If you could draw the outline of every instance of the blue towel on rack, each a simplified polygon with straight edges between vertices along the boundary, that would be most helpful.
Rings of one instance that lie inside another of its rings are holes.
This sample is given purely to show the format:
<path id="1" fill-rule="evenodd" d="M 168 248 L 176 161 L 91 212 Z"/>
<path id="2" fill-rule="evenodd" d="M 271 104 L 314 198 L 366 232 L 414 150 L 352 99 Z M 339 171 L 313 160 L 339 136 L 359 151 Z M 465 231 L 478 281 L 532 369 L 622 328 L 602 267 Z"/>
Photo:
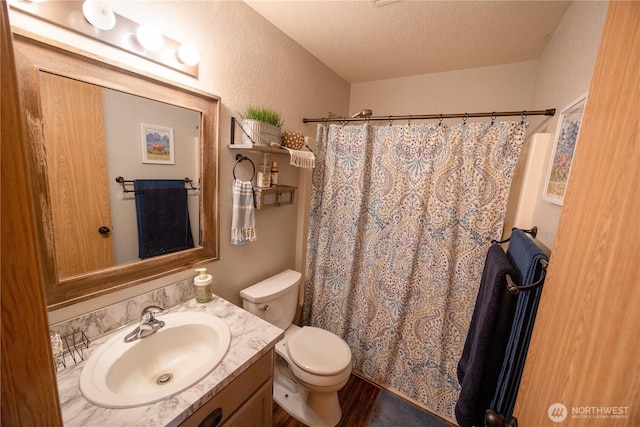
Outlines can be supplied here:
<path id="1" fill-rule="evenodd" d="M 142 259 L 188 249 L 194 247 L 193 239 L 190 226 L 187 199 L 187 191 L 184 180 L 134 180 L 134 184 L 138 231 L 139 257 Z"/>
<path id="2" fill-rule="evenodd" d="M 484 416 L 493 396 L 504 357 L 504 351 L 509 335 L 517 298 L 508 291 L 505 275 L 514 276 L 514 268 L 500 245 L 492 244 L 488 251 L 472 318 L 461 358 L 458 364 L 457 371 L 458 380 L 461 386 L 461 392 L 455 408 L 455 415 L 460 427 L 484 426 Z"/>
<path id="3" fill-rule="evenodd" d="M 542 289 L 540 287 L 530 291 L 522 291 L 518 293 L 516 310 L 513 325 L 507 346 L 505 358 L 498 381 L 497 389 L 491 404 L 491 408 L 500 413 L 508 420 L 512 417 L 514 407 L 532 332 Z M 527 286 L 537 282 L 545 273 L 539 261 L 544 260 L 548 262 L 548 258 L 543 252 L 524 232 L 518 229 L 514 229 L 510 238 L 507 251 L 507 255 L 514 266 L 516 271 L 515 283 L 521 286 Z"/>

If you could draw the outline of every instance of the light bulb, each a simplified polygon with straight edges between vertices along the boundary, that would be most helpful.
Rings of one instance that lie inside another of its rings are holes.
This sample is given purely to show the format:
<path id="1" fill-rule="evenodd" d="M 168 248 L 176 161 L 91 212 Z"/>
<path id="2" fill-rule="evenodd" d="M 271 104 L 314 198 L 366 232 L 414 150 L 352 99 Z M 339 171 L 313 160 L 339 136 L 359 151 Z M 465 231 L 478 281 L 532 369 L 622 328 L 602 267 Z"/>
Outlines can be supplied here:
<path id="1" fill-rule="evenodd" d="M 139 42 L 143 47 L 149 51 L 158 51 L 162 47 L 164 43 L 164 39 L 161 33 L 153 27 L 147 24 L 143 24 L 138 27 L 136 32 L 136 36 Z"/>
<path id="2" fill-rule="evenodd" d="M 178 59 L 184 64 L 190 66 L 194 66 L 198 64 L 200 60 L 200 55 L 198 49 L 194 46 L 190 44 L 186 43 L 180 46 L 177 53 Z"/>
<path id="3" fill-rule="evenodd" d="M 116 16 L 112 10 L 104 1 L 98 0 L 85 0 L 82 5 L 83 14 L 87 21 L 94 27 L 104 31 L 110 30 L 114 28 L 116 23 Z"/>

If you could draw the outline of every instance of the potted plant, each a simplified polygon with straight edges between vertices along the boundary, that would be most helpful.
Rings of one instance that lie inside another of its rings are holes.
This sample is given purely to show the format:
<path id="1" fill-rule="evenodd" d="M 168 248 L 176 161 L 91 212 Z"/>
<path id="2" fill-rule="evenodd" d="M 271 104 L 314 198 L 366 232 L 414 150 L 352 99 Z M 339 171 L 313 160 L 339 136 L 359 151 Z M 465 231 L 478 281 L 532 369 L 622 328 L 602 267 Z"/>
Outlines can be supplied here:
<path id="1" fill-rule="evenodd" d="M 248 107 L 244 113 L 239 115 L 243 118 L 244 135 L 242 136 L 243 144 L 250 145 L 253 143 L 260 145 L 267 146 L 272 142 L 281 143 L 281 127 L 283 122 L 279 113 L 271 109 L 259 107 Z"/>

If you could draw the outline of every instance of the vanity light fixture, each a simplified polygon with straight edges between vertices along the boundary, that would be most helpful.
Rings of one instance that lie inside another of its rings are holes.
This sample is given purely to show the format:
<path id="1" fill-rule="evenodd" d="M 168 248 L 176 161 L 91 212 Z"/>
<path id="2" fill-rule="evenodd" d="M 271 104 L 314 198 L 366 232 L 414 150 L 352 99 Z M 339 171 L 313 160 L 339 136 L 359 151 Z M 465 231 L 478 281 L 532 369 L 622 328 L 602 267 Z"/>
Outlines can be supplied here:
<path id="1" fill-rule="evenodd" d="M 197 49 L 190 45 L 181 43 L 163 35 L 160 31 L 146 24 L 141 25 L 113 12 L 107 1 L 103 0 L 80 0 L 58 1 L 34 0 L 6 0 L 11 8 L 91 38 L 196 78 L 198 77 L 198 66 L 200 55 Z"/>

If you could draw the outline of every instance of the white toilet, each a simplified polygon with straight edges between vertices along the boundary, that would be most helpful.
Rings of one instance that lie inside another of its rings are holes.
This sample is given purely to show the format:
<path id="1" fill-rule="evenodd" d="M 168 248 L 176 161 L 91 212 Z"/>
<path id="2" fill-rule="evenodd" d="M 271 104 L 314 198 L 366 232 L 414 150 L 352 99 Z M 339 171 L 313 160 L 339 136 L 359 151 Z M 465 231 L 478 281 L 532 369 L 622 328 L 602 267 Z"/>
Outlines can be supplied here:
<path id="1" fill-rule="evenodd" d="M 292 270 L 287 270 L 240 291 L 240 295 L 243 299 L 243 308 L 255 315 L 285 330 L 285 338 L 276 344 L 276 362 L 274 378 L 274 400 L 291 415 L 299 421 L 311 427 L 333 427 L 341 420 L 341 411 L 337 392 L 347 383 L 352 369 L 351 350 L 345 341 L 331 332 L 319 328 L 306 326 L 301 328 L 292 324 L 297 306 L 298 294 L 298 285 L 302 274 Z"/>

